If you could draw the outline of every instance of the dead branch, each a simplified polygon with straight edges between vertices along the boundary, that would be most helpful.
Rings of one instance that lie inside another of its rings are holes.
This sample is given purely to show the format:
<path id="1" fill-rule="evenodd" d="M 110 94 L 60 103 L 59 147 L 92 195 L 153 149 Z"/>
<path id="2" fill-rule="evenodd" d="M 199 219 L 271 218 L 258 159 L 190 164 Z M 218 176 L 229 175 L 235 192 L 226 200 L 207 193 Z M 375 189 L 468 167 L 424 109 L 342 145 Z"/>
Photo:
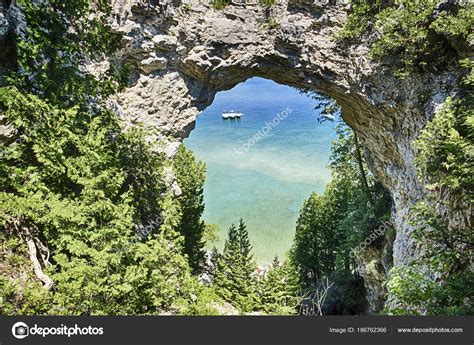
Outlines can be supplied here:
<path id="1" fill-rule="evenodd" d="M 304 293 L 301 297 L 299 307 L 300 305 L 299 312 L 300 315 L 323 315 L 323 307 L 329 291 L 334 284 L 334 282 L 329 283 L 329 278 L 325 277 L 327 278 L 319 284 L 315 290 L 309 290 Z"/>
<path id="2" fill-rule="evenodd" d="M 38 237 L 31 234 L 30 228 L 18 219 L 15 219 L 13 223 L 15 229 L 20 236 L 27 243 L 28 249 L 29 258 L 33 265 L 35 276 L 44 284 L 43 287 L 48 290 L 52 289 L 54 282 L 49 276 L 44 273 L 40 262 L 38 259 L 38 248 L 40 251 L 41 258 L 45 267 L 49 265 L 49 251 L 45 245 L 40 241 Z"/>

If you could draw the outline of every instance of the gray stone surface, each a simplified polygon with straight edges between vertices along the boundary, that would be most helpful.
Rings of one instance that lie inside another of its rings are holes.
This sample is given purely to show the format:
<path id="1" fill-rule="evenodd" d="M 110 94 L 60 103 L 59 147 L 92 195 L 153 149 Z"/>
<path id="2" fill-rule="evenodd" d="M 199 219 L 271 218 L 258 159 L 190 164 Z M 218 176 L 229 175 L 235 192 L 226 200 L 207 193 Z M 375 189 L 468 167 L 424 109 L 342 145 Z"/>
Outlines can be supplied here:
<path id="1" fill-rule="evenodd" d="M 368 47 L 363 44 L 355 46 L 336 43 L 333 36 L 344 24 L 348 6 L 345 1 L 338 1 L 333 5 L 326 2 L 283 0 L 268 10 L 257 4 L 244 4 L 237 1 L 222 10 L 215 10 L 198 1 L 186 1 L 188 6 L 148 6 L 146 1 L 134 0 L 112 0 L 115 14 L 111 23 L 114 30 L 123 33 L 123 48 L 115 58 L 134 67 L 129 86 L 110 101 L 117 113 L 124 121 L 125 128 L 139 124 L 147 127 L 150 139 L 161 144 L 156 147 L 171 157 L 176 150 L 177 143 L 189 135 L 200 112 L 211 104 L 217 91 L 229 89 L 252 76 L 259 76 L 302 89 L 319 91 L 335 99 L 341 107 L 344 119 L 358 134 L 364 143 L 371 170 L 390 191 L 394 202 L 392 217 L 396 232 L 393 248 L 393 265 L 406 265 L 419 257 L 422 251 L 410 236 L 413 229 L 410 223 L 410 207 L 426 193 L 417 179 L 413 162 L 415 154 L 413 141 L 426 123 L 446 100 L 460 72 L 448 69 L 435 75 L 430 74 L 420 75 L 400 81 L 394 77 L 390 67 L 373 62 L 368 57 Z M 371 312 L 376 312 L 385 297 L 379 274 L 386 274 L 380 259 L 383 253 L 369 253 L 360 257 L 361 273 L 367 277 L 366 287 L 373 305 Z M 455 224 L 469 222 L 463 209 L 451 217 Z M 419 96 L 427 91 L 432 95 L 426 105 L 419 105 Z M 176 194 L 180 192 L 179 187 L 170 182 Z M 16 26 L 16 32 L 21 31 L 21 26 Z"/>
<path id="2" fill-rule="evenodd" d="M 410 208 L 425 194 L 421 184 L 417 179 L 413 162 L 415 153 L 413 141 L 427 121 L 445 100 L 459 73 L 457 70 L 448 70 L 436 75 L 429 74 L 408 78 L 402 82 L 394 77 L 389 67 L 375 63 L 368 58 L 367 45 L 352 46 L 335 43 L 334 34 L 341 28 L 346 17 L 347 5 L 344 1 L 334 5 L 321 2 L 284 0 L 268 10 L 256 5 L 235 4 L 222 10 L 215 10 L 199 2 L 193 2 L 190 6 L 168 7 L 168 11 L 142 6 L 133 1 L 115 1 L 118 20 L 113 25 L 124 34 L 124 47 L 119 57 L 137 67 L 129 88 L 115 99 L 123 110 L 123 118 L 129 127 L 139 122 L 155 129 L 155 134 L 161 142 L 173 142 L 185 138 L 194 127 L 196 116 L 212 102 L 216 92 L 229 89 L 250 77 L 259 76 L 298 88 L 319 91 L 335 99 L 342 108 L 343 117 L 364 142 L 372 171 L 391 192 L 394 201 L 393 220 L 396 232 L 393 248 L 393 265 L 407 265 L 419 256 L 422 251 L 411 237 Z M 371 312 L 376 312 L 384 298 L 380 278 L 375 268 L 383 266 L 375 261 L 376 253 L 368 253 L 366 262 L 360 262 L 362 274 L 366 273 L 369 296 L 373 300 Z M 428 90 L 432 96 L 426 106 L 419 105 L 419 95 Z M 149 65 L 150 57 L 162 58 L 167 64 Z M 375 269 L 363 269 L 363 265 L 370 265 Z M 465 220 L 465 213 L 461 213 L 458 217 Z"/>

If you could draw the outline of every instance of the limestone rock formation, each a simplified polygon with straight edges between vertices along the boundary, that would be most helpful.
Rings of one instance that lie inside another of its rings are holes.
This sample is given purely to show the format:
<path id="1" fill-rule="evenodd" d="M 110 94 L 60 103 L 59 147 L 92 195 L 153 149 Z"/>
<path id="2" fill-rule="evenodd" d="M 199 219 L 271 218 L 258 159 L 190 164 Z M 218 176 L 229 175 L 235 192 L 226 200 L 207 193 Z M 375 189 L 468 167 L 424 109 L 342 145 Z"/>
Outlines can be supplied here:
<path id="1" fill-rule="evenodd" d="M 129 86 L 111 101 L 127 127 L 142 124 L 149 129 L 149 137 L 161 143 L 160 148 L 172 155 L 178 142 L 189 135 L 200 112 L 211 104 L 217 91 L 227 90 L 253 76 L 262 77 L 305 90 L 317 91 L 334 98 L 341 107 L 344 120 L 353 128 L 364 143 L 371 170 L 390 191 L 395 205 L 391 216 L 397 233 L 393 243 L 393 265 L 406 265 L 418 257 L 422 251 L 411 238 L 410 208 L 425 192 L 417 179 L 413 162 L 415 154 L 413 143 L 419 132 L 447 98 L 460 72 L 456 69 L 399 80 L 394 77 L 390 67 L 370 60 L 367 45 L 353 46 L 335 43 L 334 36 L 342 27 L 347 15 L 348 4 L 340 1 L 281 0 L 268 9 L 256 2 L 235 1 L 225 9 L 215 10 L 205 1 L 156 1 L 130 0 L 111 0 L 115 11 L 111 24 L 114 30 L 123 34 L 123 48 L 115 58 L 134 67 Z M 369 296 L 373 301 L 371 312 L 376 312 L 384 298 L 379 278 L 369 278 L 386 273 L 375 252 L 366 256 L 374 270 L 361 270 L 367 277 Z M 428 90 L 431 96 L 425 105 L 419 104 L 419 94 Z M 0 7 L 0 39 L 4 27 Z"/>
<path id="2" fill-rule="evenodd" d="M 302 89 L 321 92 L 335 99 L 341 107 L 344 119 L 358 134 L 364 142 L 372 171 L 391 192 L 394 203 L 393 220 L 397 233 L 393 245 L 393 265 L 404 265 L 419 257 L 421 251 L 411 237 L 410 208 L 425 193 L 417 179 L 413 163 L 414 155 L 413 141 L 429 119 L 448 96 L 448 85 L 454 85 L 459 71 L 453 70 L 434 75 L 429 74 L 402 82 L 394 77 L 390 67 L 375 63 L 368 58 L 368 46 L 348 46 L 337 44 L 333 38 L 345 21 L 347 6 L 343 1 L 333 4 L 320 2 L 284 0 L 269 8 L 264 8 L 258 4 L 235 3 L 221 10 L 215 10 L 203 2 L 194 1 L 182 6 L 145 6 L 136 1 L 115 1 L 116 16 L 114 27 L 124 34 L 124 46 L 120 58 L 136 67 L 130 86 L 116 98 L 127 124 L 132 125 L 140 122 L 154 129 L 158 138 L 166 143 L 185 138 L 193 128 L 198 113 L 211 104 L 216 92 L 228 89 L 253 76 L 259 76 Z M 366 275 L 372 313 L 380 309 L 384 291 L 380 284 L 383 279 L 371 279 L 378 274 L 386 274 L 373 254 L 368 262 L 360 262 L 361 266 L 373 265 L 374 270 L 360 269 Z M 418 103 L 418 95 L 427 89 L 432 95 L 425 108 Z"/>

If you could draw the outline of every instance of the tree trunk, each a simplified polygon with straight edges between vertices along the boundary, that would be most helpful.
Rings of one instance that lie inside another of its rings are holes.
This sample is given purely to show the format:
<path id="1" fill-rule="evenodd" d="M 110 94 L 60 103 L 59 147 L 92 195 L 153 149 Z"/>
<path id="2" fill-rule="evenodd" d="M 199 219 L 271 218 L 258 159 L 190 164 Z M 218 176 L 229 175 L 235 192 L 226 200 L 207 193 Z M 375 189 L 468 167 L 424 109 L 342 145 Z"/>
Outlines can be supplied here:
<path id="1" fill-rule="evenodd" d="M 369 187 L 365 170 L 363 166 L 363 162 L 362 158 L 361 149 L 357 134 L 354 131 L 354 136 L 356 155 L 357 162 L 359 167 L 361 180 L 362 184 L 362 187 L 371 205 L 374 206 L 374 202 Z"/>

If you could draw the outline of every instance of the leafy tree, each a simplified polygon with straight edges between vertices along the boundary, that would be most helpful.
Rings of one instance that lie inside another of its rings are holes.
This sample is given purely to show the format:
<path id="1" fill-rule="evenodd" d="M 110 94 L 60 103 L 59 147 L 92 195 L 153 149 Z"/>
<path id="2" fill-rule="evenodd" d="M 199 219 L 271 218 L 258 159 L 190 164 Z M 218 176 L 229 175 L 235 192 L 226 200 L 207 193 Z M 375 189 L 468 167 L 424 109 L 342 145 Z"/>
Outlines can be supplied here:
<path id="1" fill-rule="evenodd" d="M 360 146 L 354 134 L 345 126 L 338 126 L 338 132 L 339 136 L 337 141 L 333 143 L 330 167 L 333 179 L 328 185 L 323 195 L 312 194 L 302 207 L 297 224 L 294 243 L 291 253 L 292 259 L 299 268 L 303 281 L 309 284 L 336 271 L 350 271 L 354 266 L 349 252 L 368 236 L 372 230 L 379 227 L 382 221 L 388 217 L 390 206 L 390 198 L 386 190 L 378 184 L 368 170 L 365 162 L 360 151 Z"/>
<path id="2" fill-rule="evenodd" d="M 335 260 L 335 237 L 334 235 L 336 231 L 334 221 L 327 212 L 327 204 L 324 196 L 319 196 L 314 192 L 307 201 L 305 201 L 298 218 L 292 255 L 294 261 L 297 262 L 304 281 L 311 281 L 317 277 L 328 274 L 334 270 Z"/>
<path id="3" fill-rule="evenodd" d="M 384 313 L 395 315 L 472 315 L 474 311 L 472 301 L 474 297 L 474 289 L 473 284 L 474 274 L 468 270 L 460 272 L 450 276 L 441 282 L 437 282 L 430 278 L 420 266 L 413 265 L 406 267 L 394 267 L 390 272 L 390 276 L 387 282 L 387 287 L 389 292 L 392 297 Z"/>

